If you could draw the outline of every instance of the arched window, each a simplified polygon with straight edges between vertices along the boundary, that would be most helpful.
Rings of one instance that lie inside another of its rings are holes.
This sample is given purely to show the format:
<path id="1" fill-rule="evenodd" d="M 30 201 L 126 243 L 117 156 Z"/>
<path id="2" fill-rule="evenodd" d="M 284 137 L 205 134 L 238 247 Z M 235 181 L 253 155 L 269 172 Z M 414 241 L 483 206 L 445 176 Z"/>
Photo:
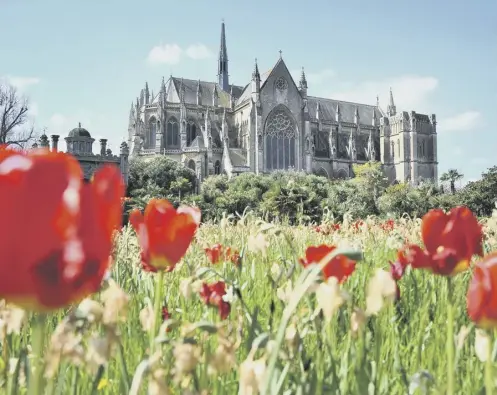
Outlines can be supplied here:
<path id="1" fill-rule="evenodd" d="M 197 136 L 196 132 L 196 126 L 194 122 L 190 120 L 187 124 L 187 146 L 190 146 L 193 141 L 196 137 Z"/>
<path id="2" fill-rule="evenodd" d="M 189 168 L 194 171 L 195 171 L 196 167 L 195 162 L 194 160 L 190 160 L 188 163 L 187 167 L 188 165 L 188 169 Z"/>
<path id="3" fill-rule="evenodd" d="M 168 120 L 167 124 L 166 139 L 166 148 L 179 148 L 180 144 L 179 127 L 178 121 L 173 117 L 172 117 Z"/>
<path id="4" fill-rule="evenodd" d="M 337 173 L 337 178 L 340 179 L 346 179 L 348 178 L 348 174 L 346 170 L 344 169 L 339 169 Z"/>
<path id="5" fill-rule="evenodd" d="M 214 168 L 214 174 L 217 175 L 221 174 L 221 164 L 219 160 L 218 159 L 215 163 Z"/>
<path id="6" fill-rule="evenodd" d="M 296 167 L 295 163 L 296 125 L 288 110 L 284 106 L 279 106 L 270 113 L 266 121 L 265 128 L 265 163 L 267 170 L 274 170 L 287 169 Z"/>
<path id="7" fill-rule="evenodd" d="M 391 145 L 391 157 L 393 161 L 395 158 L 394 147 L 394 143 L 392 140 Z"/>
<path id="8" fill-rule="evenodd" d="M 145 147 L 147 148 L 151 148 L 155 147 L 155 141 L 157 129 L 157 120 L 153 116 L 149 121 L 149 126 L 148 131 L 145 142 Z"/>
<path id="9" fill-rule="evenodd" d="M 323 177 L 328 178 L 328 174 L 326 170 L 322 167 L 320 169 L 316 171 L 316 175 L 319 176 Z"/>

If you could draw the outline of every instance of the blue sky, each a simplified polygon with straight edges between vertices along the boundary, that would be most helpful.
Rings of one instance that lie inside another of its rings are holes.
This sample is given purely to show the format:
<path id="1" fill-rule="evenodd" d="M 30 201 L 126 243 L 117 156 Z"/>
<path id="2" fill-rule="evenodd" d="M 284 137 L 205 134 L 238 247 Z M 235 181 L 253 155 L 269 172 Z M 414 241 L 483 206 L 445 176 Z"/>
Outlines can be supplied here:
<path id="1" fill-rule="evenodd" d="M 47 127 L 47 133 L 64 135 L 80 121 L 96 138 L 107 137 L 114 152 L 126 134 L 130 106 L 147 80 L 151 89 L 158 91 L 162 77 L 172 75 L 193 79 L 215 80 L 217 71 L 216 57 L 218 52 L 221 18 L 225 18 L 231 82 L 242 85 L 249 82 L 256 56 L 262 73 L 271 68 L 278 59 L 280 48 L 289 69 L 297 72 L 303 65 L 308 76 L 309 94 L 374 104 L 378 93 L 382 107 L 386 108 L 388 89 L 392 87 L 398 110 L 437 114 L 439 135 L 438 140 L 439 174 L 450 168 L 457 168 L 469 179 L 478 178 L 483 170 L 496 164 L 497 130 L 493 124 L 497 103 L 497 2 L 490 0 L 476 0 L 470 3 L 461 0 L 417 1 L 315 0 L 308 3 L 293 0 L 251 1 L 191 0 L 187 2 L 156 0 L 142 2 L 123 0 L 64 1 L 60 0 L 0 0 L 0 78 L 7 79 L 31 98 L 33 119 L 38 128 Z"/>

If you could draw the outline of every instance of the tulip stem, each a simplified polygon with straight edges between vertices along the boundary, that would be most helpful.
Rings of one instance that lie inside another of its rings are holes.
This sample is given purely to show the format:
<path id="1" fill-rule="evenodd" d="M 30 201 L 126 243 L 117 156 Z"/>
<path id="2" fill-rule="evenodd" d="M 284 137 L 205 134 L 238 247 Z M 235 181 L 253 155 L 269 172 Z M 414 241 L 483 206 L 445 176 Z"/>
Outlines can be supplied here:
<path id="1" fill-rule="evenodd" d="M 487 354 L 487 358 L 485 364 L 485 394 L 488 395 L 492 395 L 493 393 L 494 386 L 493 379 L 493 368 L 492 351 L 492 347 L 489 346 L 488 349 Z"/>
<path id="2" fill-rule="evenodd" d="M 447 311 L 447 334 L 446 343 L 447 365 L 447 395 L 454 395 L 454 358 L 454 309 L 452 301 L 452 295 L 453 289 L 452 284 L 452 280 L 449 276 L 447 279 L 448 302 Z"/>
<path id="3" fill-rule="evenodd" d="M 43 375 L 44 369 L 44 365 L 43 361 L 46 324 L 46 316 L 43 314 L 36 314 L 34 317 L 34 321 L 32 329 L 32 343 L 33 357 L 29 381 L 28 395 L 36 395 L 43 394 L 44 390 L 44 379 Z"/>
<path id="4" fill-rule="evenodd" d="M 157 273 L 155 292 L 154 307 L 154 319 L 152 328 L 150 334 L 150 355 L 152 355 L 155 349 L 155 339 L 161 324 L 161 311 L 163 294 L 164 282 L 164 270 L 159 270 Z"/>

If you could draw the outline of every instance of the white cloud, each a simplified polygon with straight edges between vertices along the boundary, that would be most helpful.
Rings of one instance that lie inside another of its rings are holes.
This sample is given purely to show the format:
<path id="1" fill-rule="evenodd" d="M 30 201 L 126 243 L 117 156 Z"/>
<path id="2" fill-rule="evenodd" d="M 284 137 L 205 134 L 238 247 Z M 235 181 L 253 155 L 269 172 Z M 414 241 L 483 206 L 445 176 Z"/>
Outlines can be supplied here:
<path id="1" fill-rule="evenodd" d="M 40 83 L 40 79 L 36 77 L 24 77 L 7 75 L 4 78 L 9 84 L 17 88 L 18 90 L 23 92 L 31 86 L 36 85 Z"/>
<path id="2" fill-rule="evenodd" d="M 474 128 L 478 125 L 481 120 L 481 113 L 477 111 L 467 111 L 454 116 L 440 120 L 438 123 L 440 131 L 446 132 L 451 131 L 466 131 Z"/>
<path id="3" fill-rule="evenodd" d="M 168 64 L 172 65 L 177 64 L 181 61 L 184 56 L 194 60 L 202 60 L 210 57 L 214 54 L 206 45 L 199 43 L 190 45 L 185 49 L 181 48 L 178 44 L 164 44 L 158 45 L 152 48 L 149 53 L 147 59 L 148 62 L 153 65 L 164 64 Z"/>
<path id="4" fill-rule="evenodd" d="M 200 60 L 208 58 L 212 56 L 213 54 L 209 48 L 203 44 L 199 43 L 200 44 L 195 44 L 191 45 L 187 48 L 185 52 L 188 57 L 194 60 Z"/>
<path id="5" fill-rule="evenodd" d="M 175 64 L 179 63 L 182 54 L 182 50 L 179 45 L 175 44 L 166 44 L 162 45 L 159 45 L 152 48 L 149 53 L 147 59 L 150 64 Z"/>
<path id="6" fill-rule="evenodd" d="M 333 91 L 328 91 L 327 97 L 348 101 L 369 104 L 375 104 L 377 94 L 379 97 L 380 101 L 380 105 L 385 111 L 388 104 L 389 98 L 389 90 L 392 89 L 395 104 L 398 111 L 406 111 L 415 110 L 421 112 L 430 112 L 425 103 L 431 93 L 437 89 L 439 82 L 435 77 L 427 76 L 406 75 L 375 81 L 367 81 L 356 84 L 350 84 L 344 89 Z"/>

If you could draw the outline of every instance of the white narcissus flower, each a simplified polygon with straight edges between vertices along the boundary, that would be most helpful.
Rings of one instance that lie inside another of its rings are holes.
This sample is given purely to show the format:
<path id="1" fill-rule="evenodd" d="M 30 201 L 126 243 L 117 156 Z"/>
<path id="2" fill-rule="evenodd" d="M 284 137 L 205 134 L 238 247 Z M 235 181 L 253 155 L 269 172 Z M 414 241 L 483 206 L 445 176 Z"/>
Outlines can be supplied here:
<path id="1" fill-rule="evenodd" d="M 180 281 L 179 288 L 180 292 L 186 300 L 190 299 L 193 293 L 193 280 L 190 278 L 184 278 Z"/>
<path id="2" fill-rule="evenodd" d="M 266 256 L 266 251 L 269 245 L 269 244 L 266 238 L 263 233 L 258 233 L 256 236 L 250 235 L 247 242 L 247 247 L 250 252 L 255 253 L 260 253 L 264 256 Z"/>
<path id="3" fill-rule="evenodd" d="M 462 326 L 456 338 L 456 347 L 459 351 L 460 350 L 463 348 L 465 341 L 471 330 L 471 329 L 466 326 Z"/>
<path id="4" fill-rule="evenodd" d="M 351 316 L 351 330 L 354 335 L 361 331 L 365 324 L 367 320 L 367 318 L 366 314 L 362 310 L 358 308 L 354 308 L 354 310 Z"/>
<path id="5" fill-rule="evenodd" d="M 385 304 L 394 302 L 397 294 L 397 284 L 390 273 L 382 269 L 377 269 L 374 275 L 371 279 L 368 285 L 366 297 L 366 315 L 375 315 L 382 309 Z"/>
<path id="6" fill-rule="evenodd" d="M 249 356 L 240 366 L 239 391 L 239 395 L 258 395 L 262 386 L 263 382 L 265 378 L 266 368 L 266 362 L 264 358 L 259 359 L 254 361 L 252 355 Z"/>
<path id="7" fill-rule="evenodd" d="M 234 301 L 236 297 L 232 286 L 231 285 L 226 289 L 226 293 L 222 296 L 222 300 L 228 303 L 232 304 Z"/>
<path id="8" fill-rule="evenodd" d="M 337 278 L 333 277 L 329 277 L 326 282 L 322 282 L 318 287 L 316 291 L 316 297 L 317 303 L 327 321 L 330 321 L 333 316 L 338 310 L 349 298 L 348 294 L 340 288 Z"/>
<path id="9" fill-rule="evenodd" d="M 476 329 L 475 334 L 475 351 L 476 355 L 481 362 L 486 362 L 489 356 L 489 350 L 491 347 L 491 343 L 489 335 L 485 331 L 480 329 Z"/>
<path id="10" fill-rule="evenodd" d="M 146 332 L 147 332 L 151 331 L 154 326 L 155 317 L 154 314 L 154 310 L 151 304 L 152 303 L 147 303 L 145 307 L 140 311 L 139 315 L 139 319 L 142 326 L 142 329 Z"/>

